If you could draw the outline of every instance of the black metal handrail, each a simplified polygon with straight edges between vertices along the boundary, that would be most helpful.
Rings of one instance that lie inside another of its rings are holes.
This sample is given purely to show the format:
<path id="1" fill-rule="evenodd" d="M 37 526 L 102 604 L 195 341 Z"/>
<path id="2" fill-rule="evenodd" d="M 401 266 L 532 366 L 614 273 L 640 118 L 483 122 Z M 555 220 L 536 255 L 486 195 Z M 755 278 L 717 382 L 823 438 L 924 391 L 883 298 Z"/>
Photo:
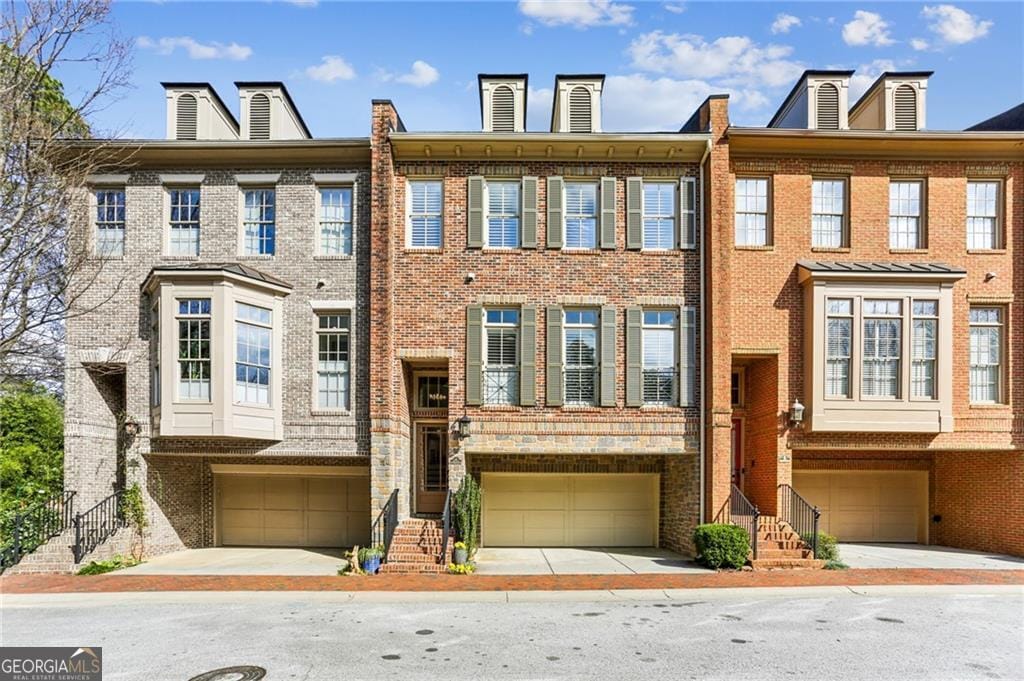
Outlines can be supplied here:
<path id="1" fill-rule="evenodd" d="M 736 485 L 732 483 L 729 510 L 729 521 L 747 531 L 750 539 L 752 557 L 755 561 L 758 556 L 759 511 L 757 506 L 750 502 Z"/>
<path id="2" fill-rule="evenodd" d="M 442 520 L 443 534 L 440 552 L 438 559 L 438 564 L 443 564 L 447 555 L 447 551 L 452 525 L 452 513 L 453 499 L 452 490 L 449 488 L 446 495 Z"/>
<path id="3" fill-rule="evenodd" d="M 102 500 L 83 513 L 77 514 L 74 519 L 75 535 L 75 543 L 73 549 L 75 564 L 80 563 L 85 556 L 127 524 L 121 508 L 121 502 L 123 491 L 118 491 Z"/>
<path id="4" fill-rule="evenodd" d="M 398 497 L 399 491 L 396 487 L 392 492 L 376 518 L 371 528 L 372 546 L 383 546 L 382 562 L 386 562 L 388 553 L 398 521 Z"/>
<path id="5" fill-rule="evenodd" d="M 74 491 L 65 491 L 53 495 L 42 501 L 27 507 L 4 519 L 0 526 L 3 538 L 2 548 L 0 548 L 0 571 L 17 564 L 24 555 L 32 552 L 51 538 L 57 536 L 70 526 L 74 515 Z"/>
<path id="6" fill-rule="evenodd" d="M 810 544 L 814 557 L 817 558 L 818 534 L 819 521 L 821 513 L 819 509 L 808 502 L 788 484 L 782 484 L 778 487 L 780 491 L 779 519 L 790 525 L 804 542 Z"/>

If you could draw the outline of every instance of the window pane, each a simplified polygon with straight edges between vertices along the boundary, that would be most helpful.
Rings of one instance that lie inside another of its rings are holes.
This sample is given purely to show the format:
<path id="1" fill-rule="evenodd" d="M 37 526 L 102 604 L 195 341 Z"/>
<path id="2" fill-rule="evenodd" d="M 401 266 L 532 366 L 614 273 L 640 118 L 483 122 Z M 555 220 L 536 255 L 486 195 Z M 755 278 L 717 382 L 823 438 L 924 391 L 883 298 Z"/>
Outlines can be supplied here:
<path id="1" fill-rule="evenodd" d="M 841 180 L 814 180 L 812 184 L 812 245 L 819 247 L 839 247 L 843 245 L 843 221 L 845 209 L 845 182 Z"/>
<path id="2" fill-rule="evenodd" d="M 920 199 L 921 187 L 921 182 L 890 182 L 890 248 L 914 249 L 921 247 L 920 221 L 921 213 Z"/>
<path id="3" fill-rule="evenodd" d="M 414 181 L 409 183 L 409 192 L 410 246 L 436 248 L 441 246 L 442 236 L 442 222 L 441 218 L 442 204 L 442 183 L 438 181 Z"/>
<path id="4" fill-rule="evenodd" d="M 1001 310 L 997 308 L 971 308 L 970 313 L 969 349 L 970 359 L 969 381 L 970 385 L 970 401 L 980 403 L 995 403 L 1001 401 L 1002 395 L 1001 383 L 1003 370 L 1001 365 L 1002 341 Z"/>
<path id="5" fill-rule="evenodd" d="M 320 212 L 319 216 L 320 230 L 320 254 L 325 255 L 350 255 L 352 251 L 352 224 L 353 220 L 352 187 L 343 188 L 320 188 Z"/>
<path id="6" fill-rule="evenodd" d="M 565 184 L 566 207 L 565 212 L 565 248 L 596 248 L 597 185 L 593 183 L 576 183 L 570 182 Z"/>
<path id="7" fill-rule="evenodd" d="M 489 182 L 487 186 L 488 204 L 487 227 L 487 245 L 493 247 L 514 248 L 519 246 L 519 211 L 520 201 L 519 196 L 520 186 L 518 182 Z"/>
<path id="8" fill-rule="evenodd" d="M 643 188 L 643 248 L 648 249 L 673 249 L 676 243 L 675 234 L 676 221 L 675 210 L 676 199 L 675 194 L 675 184 L 661 182 L 659 183 L 644 183 Z"/>
<path id="9" fill-rule="evenodd" d="M 96 229 L 95 250 L 98 255 L 109 256 L 124 256 L 125 216 L 125 191 L 118 191 L 108 190 L 95 192 L 95 196 L 97 212 L 95 225 Z"/>
<path id="10" fill-rule="evenodd" d="M 169 191 L 170 219 L 170 233 L 169 237 L 170 253 L 174 255 L 181 255 L 198 256 L 200 251 L 200 191 L 196 189 L 177 189 Z"/>
<path id="11" fill-rule="evenodd" d="M 735 195 L 735 240 L 737 245 L 749 245 L 760 246 L 767 245 L 767 179 L 737 179 Z"/>

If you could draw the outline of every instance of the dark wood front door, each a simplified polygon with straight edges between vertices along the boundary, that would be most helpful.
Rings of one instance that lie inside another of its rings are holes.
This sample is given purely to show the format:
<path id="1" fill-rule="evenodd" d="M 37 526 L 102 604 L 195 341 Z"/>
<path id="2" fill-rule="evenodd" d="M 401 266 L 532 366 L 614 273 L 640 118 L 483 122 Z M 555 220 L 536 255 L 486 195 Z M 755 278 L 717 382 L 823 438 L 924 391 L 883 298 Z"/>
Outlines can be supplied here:
<path id="1" fill-rule="evenodd" d="M 741 419 L 733 419 L 731 431 L 731 477 L 732 483 L 742 491 L 743 487 L 742 483 L 744 470 L 743 465 L 743 423 Z"/>
<path id="2" fill-rule="evenodd" d="M 416 512 L 427 514 L 442 513 L 448 486 L 448 459 L 449 455 L 447 423 L 425 423 L 416 425 L 415 453 L 417 486 L 416 495 Z"/>

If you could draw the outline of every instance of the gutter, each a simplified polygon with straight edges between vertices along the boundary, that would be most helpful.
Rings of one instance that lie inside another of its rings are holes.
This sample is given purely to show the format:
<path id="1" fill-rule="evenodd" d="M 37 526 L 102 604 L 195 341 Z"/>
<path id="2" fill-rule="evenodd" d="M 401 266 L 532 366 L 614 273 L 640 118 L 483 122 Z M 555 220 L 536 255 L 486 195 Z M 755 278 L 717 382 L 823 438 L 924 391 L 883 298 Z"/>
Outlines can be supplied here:
<path id="1" fill-rule="evenodd" d="M 705 524 L 706 488 L 706 413 L 705 399 L 706 395 L 707 347 L 705 328 L 707 316 L 705 304 L 707 283 L 705 278 L 706 264 L 705 251 L 707 239 L 704 230 L 705 201 L 704 186 L 704 165 L 711 152 L 712 146 L 711 138 L 707 138 L 705 149 L 699 164 L 699 188 L 701 200 L 700 279 L 701 345 L 700 359 L 701 375 L 699 399 L 700 409 L 699 432 L 699 524 Z"/>

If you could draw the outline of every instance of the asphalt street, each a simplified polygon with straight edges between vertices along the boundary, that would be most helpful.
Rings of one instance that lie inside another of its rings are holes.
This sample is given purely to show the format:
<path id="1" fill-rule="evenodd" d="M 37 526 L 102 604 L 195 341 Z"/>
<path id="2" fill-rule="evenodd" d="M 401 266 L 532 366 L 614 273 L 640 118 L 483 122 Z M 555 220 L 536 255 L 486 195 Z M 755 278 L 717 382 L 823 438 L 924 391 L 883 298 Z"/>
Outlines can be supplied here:
<path id="1" fill-rule="evenodd" d="M 104 680 L 186 681 L 214 669 L 249 664 L 266 670 L 266 681 L 389 679 L 858 679 L 1024 679 L 1024 589 L 1017 587 L 829 587 L 825 588 L 683 590 L 664 592 L 422 594 L 270 593 L 184 593 L 3 596 L 0 611 L 0 643 L 7 645 L 103 646 Z M 220 677 L 224 681 L 248 678 L 237 673 Z"/>

